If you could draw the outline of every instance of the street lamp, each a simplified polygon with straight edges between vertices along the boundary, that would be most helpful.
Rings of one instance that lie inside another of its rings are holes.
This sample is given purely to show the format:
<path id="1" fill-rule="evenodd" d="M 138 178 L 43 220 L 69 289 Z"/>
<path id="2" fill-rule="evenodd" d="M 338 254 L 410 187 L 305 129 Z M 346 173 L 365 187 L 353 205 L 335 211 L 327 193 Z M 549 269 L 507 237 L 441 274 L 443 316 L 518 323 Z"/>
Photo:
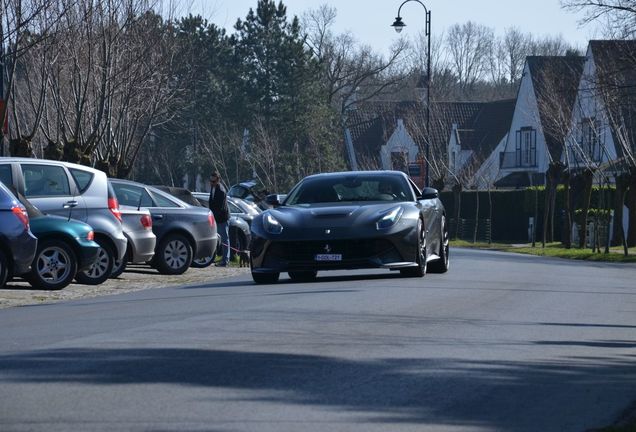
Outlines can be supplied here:
<path id="1" fill-rule="evenodd" d="M 419 3 L 424 9 L 426 14 L 425 27 L 425 35 L 427 38 L 427 67 L 426 84 L 427 88 L 426 103 L 426 130 L 427 138 L 425 152 L 425 186 L 429 188 L 429 173 L 430 141 L 431 137 L 430 128 L 430 90 L 431 68 L 431 13 L 420 0 L 406 0 L 399 6 L 397 16 L 393 24 L 391 25 L 397 33 L 400 33 L 406 25 L 403 21 L 400 15 L 401 10 L 404 5 L 412 1 Z"/>

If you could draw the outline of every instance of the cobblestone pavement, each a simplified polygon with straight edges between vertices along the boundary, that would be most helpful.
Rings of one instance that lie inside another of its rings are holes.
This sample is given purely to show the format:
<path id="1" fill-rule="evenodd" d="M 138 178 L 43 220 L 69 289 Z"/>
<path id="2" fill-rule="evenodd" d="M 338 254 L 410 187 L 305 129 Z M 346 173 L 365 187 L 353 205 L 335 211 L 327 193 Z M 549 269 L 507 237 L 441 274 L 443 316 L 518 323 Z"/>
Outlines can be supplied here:
<path id="1" fill-rule="evenodd" d="M 6 284 L 5 288 L 0 290 L 0 308 L 28 305 L 50 303 L 67 300 L 94 297 L 171 286 L 204 283 L 212 280 L 249 273 L 249 268 L 232 267 L 222 268 L 212 266 L 204 269 L 190 268 L 185 274 L 173 276 L 160 274 L 151 267 L 144 265 L 132 265 L 121 275 L 115 279 L 111 279 L 100 285 L 93 286 L 74 283 L 59 291 L 34 290 L 28 283 L 20 279 L 16 279 Z"/>

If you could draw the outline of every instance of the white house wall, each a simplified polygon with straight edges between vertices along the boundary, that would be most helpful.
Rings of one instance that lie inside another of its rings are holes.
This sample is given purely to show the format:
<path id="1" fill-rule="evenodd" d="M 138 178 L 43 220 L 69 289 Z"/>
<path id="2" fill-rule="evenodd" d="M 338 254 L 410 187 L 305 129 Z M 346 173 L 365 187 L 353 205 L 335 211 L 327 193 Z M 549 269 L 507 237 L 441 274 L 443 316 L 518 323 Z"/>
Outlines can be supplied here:
<path id="1" fill-rule="evenodd" d="M 601 163 L 616 159 L 617 156 L 612 133 L 609 127 L 608 122 L 603 103 L 594 91 L 595 85 L 596 68 L 591 48 L 588 46 L 583 72 L 579 85 L 572 113 L 572 118 L 570 130 L 565 141 L 570 145 L 576 145 L 580 130 L 580 124 L 582 119 L 594 117 L 601 122 L 600 133 L 601 142 L 605 145 Z M 565 162 L 565 153 L 561 160 Z"/>
<path id="2" fill-rule="evenodd" d="M 401 153 L 408 152 L 408 162 L 415 162 L 419 151 L 418 147 L 406 129 L 402 119 L 398 119 L 396 128 L 386 144 L 381 147 L 381 160 L 383 169 L 388 170 L 394 169 L 392 166 L 391 153 Z"/>
<path id="3" fill-rule="evenodd" d="M 501 169 L 499 177 L 503 177 L 513 172 L 522 171 L 538 172 L 542 173 L 547 171 L 548 161 L 545 139 L 539 113 L 531 75 L 528 64 L 526 62 L 516 102 L 510 129 L 507 135 L 507 142 L 505 148 L 505 152 L 514 152 L 516 147 L 516 132 L 523 127 L 531 127 L 536 130 L 536 159 L 537 167 L 522 167 Z M 499 157 L 499 151 L 496 156 Z"/>

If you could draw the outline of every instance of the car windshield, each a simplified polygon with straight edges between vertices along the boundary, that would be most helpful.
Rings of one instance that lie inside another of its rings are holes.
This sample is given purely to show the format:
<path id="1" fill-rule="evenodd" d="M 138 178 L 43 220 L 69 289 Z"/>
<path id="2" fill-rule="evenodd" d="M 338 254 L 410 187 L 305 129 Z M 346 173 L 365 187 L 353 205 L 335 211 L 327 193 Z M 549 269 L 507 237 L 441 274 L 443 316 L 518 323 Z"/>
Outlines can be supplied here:
<path id="1" fill-rule="evenodd" d="M 407 201 L 411 199 L 409 186 L 405 179 L 394 175 L 349 175 L 345 176 L 329 176 L 309 178 L 300 183 L 290 194 L 285 202 L 285 205 L 308 205 L 316 203 L 327 203 L 373 201 Z"/>

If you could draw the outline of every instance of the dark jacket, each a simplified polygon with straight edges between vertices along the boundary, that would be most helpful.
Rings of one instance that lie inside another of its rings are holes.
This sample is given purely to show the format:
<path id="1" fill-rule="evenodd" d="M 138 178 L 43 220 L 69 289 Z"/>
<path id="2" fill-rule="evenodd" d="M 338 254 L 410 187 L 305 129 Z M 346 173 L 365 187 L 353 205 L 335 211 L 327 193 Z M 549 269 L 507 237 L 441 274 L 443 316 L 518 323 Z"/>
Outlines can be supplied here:
<path id="1" fill-rule="evenodd" d="M 226 194 L 224 190 L 221 185 L 217 185 L 214 193 L 214 197 L 212 199 L 212 193 L 210 196 L 209 207 L 212 212 L 217 223 L 225 223 L 229 220 L 230 215 L 227 203 Z"/>

